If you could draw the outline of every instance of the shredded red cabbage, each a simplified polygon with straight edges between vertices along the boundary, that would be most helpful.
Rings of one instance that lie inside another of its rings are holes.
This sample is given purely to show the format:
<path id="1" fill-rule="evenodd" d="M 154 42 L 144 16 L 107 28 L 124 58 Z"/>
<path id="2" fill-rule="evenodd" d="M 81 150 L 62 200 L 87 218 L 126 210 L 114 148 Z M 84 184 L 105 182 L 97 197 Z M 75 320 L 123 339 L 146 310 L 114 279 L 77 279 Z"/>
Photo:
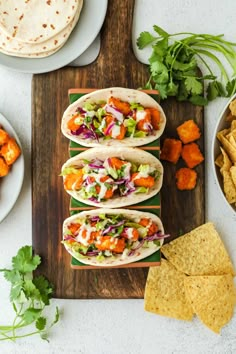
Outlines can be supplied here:
<path id="1" fill-rule="evenodd" d="M 112 114 L 118 121 L 122 123 L 124 119 L 124 117 L 120 110 L 115 107 L 112 106 L 108 104 L 106 104 L 106 106 L 104 108 L 106 111 L 107 112 Z"/>
<path id="2" fill-rule="evenodd" d="M 102 235 L 104 235 L 112 231 L 113 229 L 123 225 L 125 223 L 124 219 L 123 221 L 121 221 L 116 224 L 108 226 L 104 231 L 103 229 Z"/>
<path id="3" fill-rule="evenodd" d="M 115 122 L 111 122 L 113 123 L 110 123 L 106 129 L 105 128 L 104 135 L 109 135 L 111 131 L 115 124 Z"/>

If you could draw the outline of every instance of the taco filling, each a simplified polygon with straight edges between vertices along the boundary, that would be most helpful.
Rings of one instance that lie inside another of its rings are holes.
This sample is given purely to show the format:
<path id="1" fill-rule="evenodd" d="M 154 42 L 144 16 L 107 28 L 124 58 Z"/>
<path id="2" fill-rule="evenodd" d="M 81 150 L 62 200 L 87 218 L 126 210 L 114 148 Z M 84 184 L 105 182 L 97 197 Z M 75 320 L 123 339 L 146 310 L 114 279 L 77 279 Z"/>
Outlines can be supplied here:
<path id="1" fill-rule="evenodd" d="M 142 138 L 153 134 L 154 131 L 160 129 L 161 117 L 160 111 L 156 108 L 150 107 L 145 107 L 136 102 L 130 103 L 123 101 L 116 97 L 110 96 L 107 101 L 103 101 L 91 103 L 86 102 L 82 106 L 77 108 L 75 114 L 73 114 L 67 123 L 67 127 L 71 134 L 78 136 L 84 139 L 91 139 L 96 141 L 100 138 L 107 139 L 113 139 L 122 140 L 127 137 L 136 138 Z"/>
<path id="2" fill-rule="evenodd" d="M 73 191 L 77 192 L 80 198 L 98 203 L 116 197 L 125 197 L 132 194 L 147 193 L 155 185 L 156 181 L 160 178 L 161 174 L 159 170 L 149 164 L 142 164 L 131 162 L 115 157 L 108 157 L 104 160 L 98 159 L 87 160 L 83 159 L 83 164 L 81 161 L 81 165 L 65 167 L 62 171 L 61 175 L 64 177 L 64 188 L 68 191 Z"/>
<path id="3" fill-rule="evenodd" d="M 140 248 L 147 248 L 152 247 L 155 245 L 159 248 L 162 243 L 164 238 L 169 236 L 163 234 L 156 223 L 152 219 L 143 217 L 138 217 L 130 219 L 128 216 L 120 214 L 116 215 L 102 214 L 81 218 L 78 216 L 74 221 L 67 224 L 65 229 L 62 243 L 74 253 L 78 258 L 89 257 L 96 258 L 96 260 L 101 261 L 109 257 L 121 256 L 121 259 L 133 256 L 139 253 Z"/>

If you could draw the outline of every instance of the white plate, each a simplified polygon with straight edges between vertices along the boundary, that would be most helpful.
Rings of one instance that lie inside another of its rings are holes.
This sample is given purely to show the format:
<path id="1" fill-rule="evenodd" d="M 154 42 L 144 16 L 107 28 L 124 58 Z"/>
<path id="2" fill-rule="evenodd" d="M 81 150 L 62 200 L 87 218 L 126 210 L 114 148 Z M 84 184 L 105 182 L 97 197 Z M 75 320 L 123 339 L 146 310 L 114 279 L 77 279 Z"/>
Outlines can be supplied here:
<path id="1" fill-rule="evenodd" d="M 0 222 L 6 217 L 11 210 L 15 203 L 20 193 L 23 182 L 24 176 L 24 162 L 23 151 L 20 156 L 13 165 L 8 175 L 0 178 Z M 3 115 L 0 112 L 0 124 L 9 134 L 11 136 L 15 138 L 22 152 L 22 148 L 19 140 L 13 128 Z"/>
<path id="2" fill-rule="evenodd" d="M 10 56 L 0 53 L 0 64 L 11 69 L 27 73 L 44 73 L 58 69 L 70 63 L 83 53 L 92 43 L 98 34 L 103 23 L 106 13 L 108 0 L 84 0 L 83 6 L 78 23 L 65 44 L 59 51 L 49 57 L 41 58 L 23 58 Z"/>

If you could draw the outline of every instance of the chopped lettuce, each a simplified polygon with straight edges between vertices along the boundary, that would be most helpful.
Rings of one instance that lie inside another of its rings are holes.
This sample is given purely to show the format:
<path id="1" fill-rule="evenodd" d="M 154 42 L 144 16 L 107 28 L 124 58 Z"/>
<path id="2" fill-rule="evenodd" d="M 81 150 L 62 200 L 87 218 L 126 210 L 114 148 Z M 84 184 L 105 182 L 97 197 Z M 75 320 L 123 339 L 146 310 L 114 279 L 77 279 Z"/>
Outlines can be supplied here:
<path id="1" fill-rule="evenodd" d="M 148 174 L 150 170 L 150 166 L 147 164 L 143 165 L 141 164 L 138 169 L 138 171 L 144 174 Z"/>
<path id="2" fill-rule="evenodd" d="M 133 136 L 136 137 L 143 138 L 141 137 L 146 137 L 147 136 L 147 132 L 141 131 L 137 131 L 139 132 L 135 132 Z"/>
<path id="3" fill-rule="evenodd" d="M 79 171 L 79 167 L 75 168 L 77 167 L 65 167 L 62 171 L 60 175 L 60 176 L 64 176 L 70 174 L 78 174 L 81 173 L 77 171 Z"/>
<path id="4" fill-rule="evenodd" d="M 134 102 L 133 101 L 130 105 L 130 109 L 132 110 L 136 109 L 137 110 L 144 110 L 144 107 L 142 106 L 138 103 Z"/>
<path id="5" fill-rule="evenodd" d="M 96 104 L 92 104 L 88 102 L 87 101 L 84 105 L 83 109 L 87 111 L 92 111 L 96 109 Z"/>
<path id="6" fill-rule="evenodd" d="M 96 116 L 98 119 L 100 123 L 101 123 L 101 122 L 103 118 L 106 114 L 106 112 L 104 108 L 98 108 L 97 113 L 96 111 Z"/>
<path id="7" fill-rule="evenodd" d="M 148 193 L 149 189 L 150 188 L 145 187 L 141 186 L 143 187 L 138 187 L 135 192 L 135 194 L 144 193 Z"/>

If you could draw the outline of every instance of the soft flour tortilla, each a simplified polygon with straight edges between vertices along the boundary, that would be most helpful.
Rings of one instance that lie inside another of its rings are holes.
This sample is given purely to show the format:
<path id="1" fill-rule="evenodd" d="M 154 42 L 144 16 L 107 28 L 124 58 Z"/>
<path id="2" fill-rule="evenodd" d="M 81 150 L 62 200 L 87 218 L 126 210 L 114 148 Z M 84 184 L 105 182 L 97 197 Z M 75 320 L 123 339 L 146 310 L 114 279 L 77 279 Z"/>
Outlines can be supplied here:
<path id="1" fill-rule="evenodd" d="M 70 24 L 68 24 L 66 28 L 53 37 L 41 43 L 24 43 L 17 40 L 8 36 L 3 32 L 0 31 L 0 52 L 8 55 L 22 57 L 42 57 L 47 56 L 55 52 L 61 48 L 65 43 L 68 39 L 72 31 L 77 23 L 80 16 L 82 5 L 82 0 L 80 6 Z"/>
<path id="2" fill-rule="evenodd" d="M 96 158 L 100 159 L 104 161 L 108 157 L 117 157 L 123 159 L 127 161 L 132 162 L 139 164 L 148 164 L 156 168 L 160 172 L 160 176 L 153 187 L 149 189 L 149 193 L 141 193 L 137 194 L 133 193 L 131 195 L 122 197 L 114 197 L 109 200 L 97 203 L 80 197 L 78 192 L 74 191 L 67 191 L 72 197 L 79 201 L 93 206 L 100 207 L 117 208 L 139 203 L 140 202 L 150 198 L 157 194 L 160 190 L 162 186 L 163 176 L 163 167 L 160 161 L 155 157 L 151 154 L 147 152 L 140 149 L 125 147 L 106 147 L 105 149 L 102 147 L 98 147 L 89 149 L 68 160 L 62 167 L 62 172 L 65 167 L 74 166 L 81 166 L 84 158 L 85 159 L 90 161 Z"/>
<path id="3" fill-rule="evenodd" d="M 63 114 L 61 128 L 62 132 L 65 136 L 71 140 L 76 142 L 84 146 L 91 147 L 95 147 L 100 145 L 115 146 L 113 145 L 134 146 L 139 146 L 147 144 L 155 140 L 161 136 L 164 130 L 166 122 L 166 117 L 161 107 L 152 97 L 145 93 L 141 91 L 125 88 L 115 87 L 113 88 L 101 89 L 85 95 L 70 105 Z M 92 139 L 84 139 L 79 136 L 73 135 L 67 127 L 68 122 L 72 116 L 77 113 L 77 107 L 83 107 L 85 103 L 89 102 L 93 103 L 99 101 L 106 101 L 111 96 L 113 96 L 127 102 L 131 103 L 135 102 L 145 107 L 149 107 L 156 108 L 160 111 L 161 116 L 160 129 L 158 130 L 154 130 L 153 134 L 143 138 L 124 138 L 123 140 L 111 139 L 107 140 L 101 137 L 98 142 Z"/>
<path id="4" fill-rule="evenodd" d="M 60 32 L 70 24 L 76 13 L 78 8 L 81 4 L 81 0 L 49 0 L 45 1 L 39 0 L 12 0 L 10 1 L 0 1 L 0 31 L 3 31 L 6 35 L 10 37 L 26 43 L 38 43 L 43 42 L 53 37 Z"/>
<path id="5" fill-rule="evenodd" d="M 75 258 L 81 262 L 85 264 L 97 266 L 102 267 L 109 267 L 122 265 L 135 262 L 144 258 L 156 252 L 160 248 L 163 243 L 163 239 L 160 239 L 160 247 L 154 244 L 147 248 L 141 248 L 137 250 L 133 256 L 128 256 L 128 255 L 124 257 L 120 254 L 110 257 L 108 257 L 101 261 L 97 260 L 96 257 L 91 257 L 81 256 L 73 252 L 72 248 L 65 244 L 66 250 Z M 95 209 L 97 210 L 84 211 L 78 214 L 72 216 L 66 219 L 63 224 L 63 240 L 67 229 L 67 225 L 77 220 L 85 217 L 98 215 L 101 214 L 107 214 L 114 215 L 121 214 L 133 221 L 138 221 L 135 219 L 149 218 L 158 225 L 158 227 L 162 234 L 164 234 L 164 229 L 161 220 L 154 214 L 134 210 L 120 209 Z"/>

